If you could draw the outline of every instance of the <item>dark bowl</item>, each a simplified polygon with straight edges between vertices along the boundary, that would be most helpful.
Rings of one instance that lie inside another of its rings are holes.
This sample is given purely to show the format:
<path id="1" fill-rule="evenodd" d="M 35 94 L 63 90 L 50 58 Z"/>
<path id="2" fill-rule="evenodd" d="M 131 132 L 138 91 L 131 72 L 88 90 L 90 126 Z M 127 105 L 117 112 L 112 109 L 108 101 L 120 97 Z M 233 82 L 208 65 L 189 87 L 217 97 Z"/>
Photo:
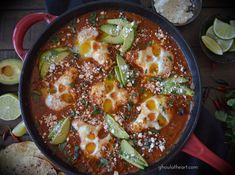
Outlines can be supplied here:
<path id="1" fill-rule="evenodd" d="M 204 44 L 201 39 L 201 36 L 205 35 L 208 28 L 212 25 L 213 25 L 214 19 L 217 18 L 225 22 L 229 23 L 229 20 L 235 20 L 235 16 L 231 17 L 232 16 L 227 16 L 219 14 L 211 16 L 207 18 L 206 18 L 201 27 L 199 34 L 199 39 L 201 47 L 203 51 L 206 55 L 208 57 L 213 61 L 217 62 L 218 63 L 228 63 L 235 62 L 235 52 L 226 52 L 222 54 L 224 55 L 217 55 L 210 51 Z"/>
<path id="2" fill-rule="evenodd" d="M 191 1 L 193 5 L 193 6 L 189 8 L 190 9 L 188 10 L 193 12 L 193 16 L 187 21 L 184 23 L 172 23 L 173 25 L 178 26 L 183 26 L 188 24 L 194 21 L 199 15 L 201 11 L 202 7 L 202 0 L 191 0 Z M 153 2 L 151 2 L 153 11 L 157 13 L 155 8 L 154 5 L 154 0 L 150 0 Z"/>

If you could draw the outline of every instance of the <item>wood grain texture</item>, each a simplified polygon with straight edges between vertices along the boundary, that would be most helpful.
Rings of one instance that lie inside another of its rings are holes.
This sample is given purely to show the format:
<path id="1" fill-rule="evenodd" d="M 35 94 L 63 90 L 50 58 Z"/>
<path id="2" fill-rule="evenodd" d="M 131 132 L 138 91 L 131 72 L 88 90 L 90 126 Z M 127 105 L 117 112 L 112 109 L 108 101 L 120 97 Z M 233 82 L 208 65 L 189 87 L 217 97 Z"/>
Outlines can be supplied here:
<path id="1" fill-rule="evenodd" d="M 33 10 L 44 9 L 44 0 L 8 0 L 6 1 L 0 1 L 0 10 L 4 10 L 8 9 L 13 10 L 17 10 L 15 11 L 29 9 Z"/>

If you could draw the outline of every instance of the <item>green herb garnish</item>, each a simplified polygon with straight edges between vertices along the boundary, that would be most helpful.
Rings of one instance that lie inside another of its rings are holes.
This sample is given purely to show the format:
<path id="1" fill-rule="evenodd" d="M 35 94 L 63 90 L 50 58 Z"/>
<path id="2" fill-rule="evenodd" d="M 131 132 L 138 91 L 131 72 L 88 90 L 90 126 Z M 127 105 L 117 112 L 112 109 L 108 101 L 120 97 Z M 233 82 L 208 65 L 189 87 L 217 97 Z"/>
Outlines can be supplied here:
<path id="1" fill-rule="evenodd" d="M 77 18 L 75 18 L 69 22 L 69 26 L 71 30 L 71 31 L 74 35 L 77 31 L 76 27 L 77 23 Z"/>
<path id="2" fill-rule="evenodd" d="M 79 146 L 77 145 L 75 145 L 74 150 L 74 155 L 73 160 L 77 160 L 79 155 Z"/>
<path id="3" fill-rule="evenodd" d="M 131 111 L 134 105 L 135 104 L 131 101 L 130 100 L 127 104 L 127 107 L 128 111 Z"/>
<path id="4" fill-rule="evenodd" d="M 37 91 L 35 91 L 35 90 L 31 92 L 32 100 L 37 103 L 38 103 L 41 97 L 41 93 Z"/>
<path id="5" fill-rule="evenodd" d="M 108 165 L 109 161 L 108 160 L 104 158 L 100 158 L 99 162 L 101 167 L 106 167 Z"/>
<path id="6" fill-rule="evenodd" d="M 51 43 L 56 44 L 60 42 L 60 38 L 55 34 L 51 36 L 49 40 L 49 42 L 53 42 Z"/>
<path id="7" fill-rule="evenodd" d="M 172 56 L 167 56 L 167 58 L 171 61 L 173 61 Z"/>
<path id="8" fill-rule="evenodd" d="M 80 103 L 81 102 L 86 108 L 88 106 L 89 102 L 85 99 L 81 99 Z"/>
<path id="9" fill-rule="evenodd" d="M 96 106 L 93 106 L 93 109 L 92 114 L 97 115 L 101 113 L 100 109 Z"/>
<path id="10" fill-rule="evenodd" d="M 88 20 L 91 25 L 94 26 L 96 25 L 96 20 L 97 16 L 96 12 L 92 12 L 89 17 Z"/>

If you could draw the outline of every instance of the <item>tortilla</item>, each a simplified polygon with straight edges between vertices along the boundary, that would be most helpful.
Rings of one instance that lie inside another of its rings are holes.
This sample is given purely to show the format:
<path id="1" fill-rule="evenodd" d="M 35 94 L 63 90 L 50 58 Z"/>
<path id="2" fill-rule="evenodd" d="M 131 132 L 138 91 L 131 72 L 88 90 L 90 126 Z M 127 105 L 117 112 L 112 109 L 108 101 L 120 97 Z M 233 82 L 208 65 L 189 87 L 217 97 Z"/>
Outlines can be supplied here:
<path id="1" fill-rule="evenodd" d="M 4 150 L 0 151 L 0 163 L 2 160 L 2 158 L 7 159 L 13 159 L 19 156 L 21 157 L 28 156 L 33 156 L 38 157 L 43 159 L 47 159 L 45 157 L 40 151 L 34 143 L 30 141 L 25 141 L 27 142 L 23 142 L 12 144 L 6 147 Z"/>
<path id="2" fill-rule="evenodd" d="M 37 157 L 29 156 L 25 156 L 27 157 L 23 157 L 20 159 L 14 159 L 11 164 L 4 162 L 2 163 L 1 161 L 1 165 L 0 173 L 7 175 L 13 175 L 11 174 L 18 175 L 57 175 L 57 173 L 56 171 L 50 163 L 45 160 L 41 159 Z M 2 166 L 3 165 L 3 168 Z"/>
<path id="3" fill-rule="evenodd" d="M 0 152 L 0 174 L 9 175 L 56 175 L 57 173 L 53 166 L 50 163 L 46 158 L 40 151 L 33 142 L 27 141 L 25 142 L 17 143 L 10 145 Z"/>

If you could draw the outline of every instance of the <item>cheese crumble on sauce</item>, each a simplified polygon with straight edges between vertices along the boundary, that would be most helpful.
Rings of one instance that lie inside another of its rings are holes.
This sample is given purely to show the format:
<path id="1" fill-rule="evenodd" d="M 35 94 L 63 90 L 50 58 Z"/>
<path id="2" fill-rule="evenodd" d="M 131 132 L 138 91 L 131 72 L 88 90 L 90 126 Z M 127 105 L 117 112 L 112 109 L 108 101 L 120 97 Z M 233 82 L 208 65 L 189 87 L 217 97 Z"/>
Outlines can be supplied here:
<path id="1" fill-rule="evenodd" d="M 94 175 L 118 175 L 134 173 L 156 162 L 167 154 L 178 141 L 190 116 L 190 107 L 192 103 L 193 90 L 191 89 L 192 77 L 185 58 L 180 49 L 171 36 L 158 25 L 144 18 L 133 13 L 109 10 L 111 11 L 98 11 L 86 14 L 74 19 L 51 36 L 39 51 L 37 63 L 34 67 L 31 82 L 30 108 L 35 125 L 48 148 L 52 150 L 55 155 L 78 171 Z"/>

